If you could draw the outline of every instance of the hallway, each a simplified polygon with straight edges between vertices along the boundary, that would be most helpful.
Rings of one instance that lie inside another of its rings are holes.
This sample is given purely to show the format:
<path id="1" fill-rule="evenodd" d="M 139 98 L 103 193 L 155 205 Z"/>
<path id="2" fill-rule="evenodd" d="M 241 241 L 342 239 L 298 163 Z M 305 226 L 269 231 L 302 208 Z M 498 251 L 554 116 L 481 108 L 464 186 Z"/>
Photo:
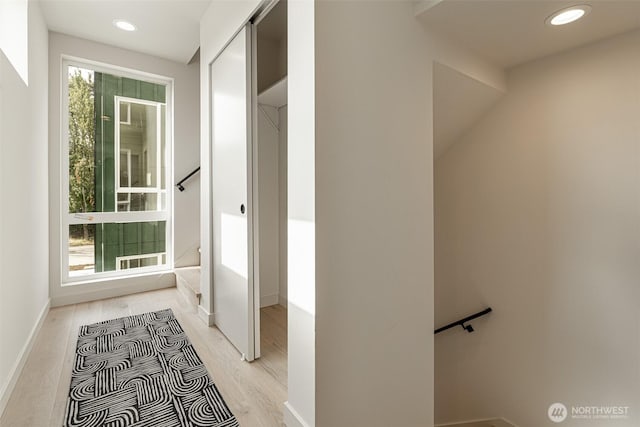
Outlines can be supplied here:
<path id="1" fill-rule="evenodd" d="M 282 402 L 287 401 L 286 309 L 280 305 L 262 308 L 262 357 L 251 364 L 241 361 L 238 353 L 216 327 L 207 328 L 193 309 L 174 288 L 54 308 L 49 313 L 37 337 L 30 355 L 0 422 L 2 427 L 20 427 L 61 426 L 69 389 L 69 384 L 74 358 L 77 333 L 80 326 L 100 321 L 167 308 L 171 308 L 194 346 L 212 378 L 220 390 L 227 404 L 243 426 L 282 427 Z"/>

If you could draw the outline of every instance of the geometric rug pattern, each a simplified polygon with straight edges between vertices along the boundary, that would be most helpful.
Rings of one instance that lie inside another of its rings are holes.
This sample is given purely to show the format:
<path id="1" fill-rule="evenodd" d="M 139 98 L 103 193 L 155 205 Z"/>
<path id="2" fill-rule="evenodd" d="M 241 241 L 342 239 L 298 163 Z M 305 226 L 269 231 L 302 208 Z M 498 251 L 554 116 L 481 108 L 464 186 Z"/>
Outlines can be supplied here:
<path id="1" fill-rule="evenodd" d="M 196 427 L 200 426 L 233 427 L 240 426 L 227 406 L 183 330 L 170 309 L 126 317 L 80 327 L 64 427 L 98 427 Z"/>

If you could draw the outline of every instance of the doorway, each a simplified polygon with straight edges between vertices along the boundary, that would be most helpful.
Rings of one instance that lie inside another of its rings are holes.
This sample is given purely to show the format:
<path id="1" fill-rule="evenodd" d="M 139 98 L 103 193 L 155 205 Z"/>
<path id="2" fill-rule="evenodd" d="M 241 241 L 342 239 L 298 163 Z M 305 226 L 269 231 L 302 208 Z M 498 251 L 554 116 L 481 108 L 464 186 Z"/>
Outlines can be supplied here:
<path id="1" fill-rule="evenodd" d="M 256 45 L 256 75 L 257 97 L 254 126 L 256 130 L 258 193 L 257 258 L 260 295 L 260 337 L 261 363 L 268 364 L 267 368 L 276 374 L 281 382 L 286 386 L 287 363 L 287 2 L 281 0 L 255 25 Z"/>
<path id="2" fill-rule="evenodd" d="M 287 3 L 281 1 L 270 3 L 239 31 L 210 65 L 212 142 L 212 241 L 213 305 L 216 325 L 248 362 L 261 358 L 260 363 L 273 363 L 267 369 L 286 385 L 287 336 L 287 130 Z"/>

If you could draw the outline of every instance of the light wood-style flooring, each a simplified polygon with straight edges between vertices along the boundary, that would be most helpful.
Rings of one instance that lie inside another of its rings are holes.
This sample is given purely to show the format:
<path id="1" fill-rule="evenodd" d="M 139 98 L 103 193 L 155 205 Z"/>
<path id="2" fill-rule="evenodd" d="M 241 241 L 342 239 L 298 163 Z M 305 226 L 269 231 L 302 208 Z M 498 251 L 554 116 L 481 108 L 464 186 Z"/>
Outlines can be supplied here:
<path id="1" fill-rule="evenodd" d="M 0 427 L 31 427 L 50 426 L 61 427 L 68 394 L 78 330 L 81 325 L 170 307 L 188 336 L 228 405 L 243 427 L 266 427 L 283 426 L 282 404 L 287 400 L 287 329 L 286 309 L 280 305 L 261 309 L 261 335 L 262 357 L 251 363 L 241 361 L 239 353 L 217 328 L 206 326 L 197 316 L 195 309 L 187 303 L 174 287 L 162 290 L 55 308 L 51 309 L 37 337 L 26 364 L 0 421 Z"/>

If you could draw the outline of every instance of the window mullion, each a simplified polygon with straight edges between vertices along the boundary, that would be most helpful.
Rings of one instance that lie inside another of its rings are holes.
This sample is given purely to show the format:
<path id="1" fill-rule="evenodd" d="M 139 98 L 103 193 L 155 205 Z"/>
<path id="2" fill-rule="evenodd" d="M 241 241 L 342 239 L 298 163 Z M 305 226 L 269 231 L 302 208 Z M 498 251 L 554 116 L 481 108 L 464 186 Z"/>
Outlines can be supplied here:
<path id="1" fill-rule="evenodd" d="M 106 212 L 84 213 L 70 213 L 66 215 L 67 223 L 67 228 L 69 225 L 84 224 L 118 223 L 134 223 L 141 222 L 164 221 L 168 220 L 168 213 L 165 211 L 131 211 L 127 212 Z"/>

